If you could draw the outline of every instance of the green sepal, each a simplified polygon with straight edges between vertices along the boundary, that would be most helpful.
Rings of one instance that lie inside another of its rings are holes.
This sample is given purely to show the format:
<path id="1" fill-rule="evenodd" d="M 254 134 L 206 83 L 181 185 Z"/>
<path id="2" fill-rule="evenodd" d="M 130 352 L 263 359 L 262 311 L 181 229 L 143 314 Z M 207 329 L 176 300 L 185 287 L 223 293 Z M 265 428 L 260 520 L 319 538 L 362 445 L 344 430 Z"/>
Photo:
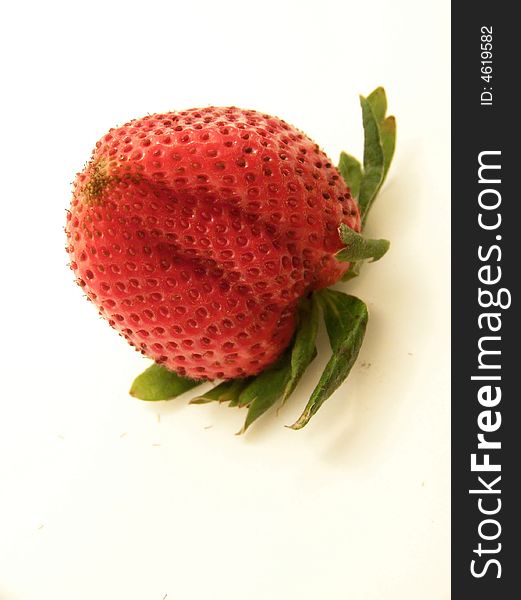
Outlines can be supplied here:
<path id="1" fill-rule="evenodd" d="M 291 375 L 291 352 L 287 349 L 282 356 L 273 366 L 268 368 L 258 375 L 246 389 L 240 394 L 238 406 L 248 406 L 248 410 L 244 424 L 238 434 L 244 433 L 252 423 L 273 406 L 282 396 Z"/>
<path id="2" fill-rule="evenodd" d="M 295 389 L 306 369 L 317 355 L 315 344 L 318 330 L 320 311 L 315 293 L 308 298 L 302 298 L 299 307 L 299 319 L 296 332 L 292 342 L 289 347 L 275 365 L 258 375 L 241 394 L 238 401 L 238 406 L 248 406 L 248 411 L 243 428 L 239 433 L 244 433 L 252 423 L 280 400 L 282 406 Z"/>
<path id="3" fill-rule="evenodd" d="M 244 379 L 237 379 L 224 381 L 215 387 L 190 400 L 189 404 L 203 404 L 215 401 L 220 403 L 229 402 L 229 406 L 237 406 L 238 401 L 240 394 L 246 386 L 250 383 L 252 378 L 246 378 Z"/>
<path id="4" fill-rule="evenodd" d="M 394 154 L 396 139 L 396 122 L 394 116 L 386 117 L 387 107 L 387 100 L 385 91 L 383 87 L 379 87 L 366 97 L 360 96 L 364 131 L 364 146 L 363 169 L 355 158 L 344 152 L 341 154 L 338 168 L 353 196 L 358 202 L 363 223 L 365 223 L 370 208 L 387 175 Z"/>
<path id="5" fill-rule="evenodd" d="M 378 87 L 366 98 L 360 97 L 362 109 L 364 128 L 364 170 L 356 159 L 343 152 L 340 157 L 339 170 L 348 186 L 353 182 L 358 193 L 354 195 L 352 186 L 350 189 L 353 196 L 358 199 L 362 221 L 365 224 L 369 210 L 386 177 L 395 150 L 396 132 L 396 124 L 394 116 L 386 117 L 387 107 L 387 100 L 385 91 L 382 87 Z M 385 240 L 366 240 L 342 224 L 340 232 L 340 236 L 347 247 L 336 255 L 337 260 L 344 262 L 351 262 L 350 268 L 343 276 L 341 280 L 345 282 L 357 277 L 366 259 L 371 258 L 373 262 L 383 256 L 389 247 L 389 242 Z"/>
<path id="6" fill-rule="evenodd" d="M 318 331 L 320 311 L 315 293 L 308 298 L 304 298 L 301 302 L 299 308 L 299 323 L 291 351 L 290 366 L 291 366 L 290 377 L 285 388 L 282 398 L 283 405 L 294 390 L 308 366 L 313 361 L 317 354 L 315 343 Z"/>
<path id="7" fill-rule="evenodd" d="M 368 317 L 367 307 L 361 300 L 338 291 L 329 289 L 322 289 L 318 294 L 323 312 L 331 348 L 332 355 L 325 368 L 319 381 L 310 398 L 301 416 L 290 428 L 297 430 L 305 426 L 322 405 L 341 384 L 348 375 L 357 358 L 365 333 Z"/>
<path id="8" fill-rule="evenodd" d="M 360 96 L 360 102 L 362 109 L 362 113 L 364 132 L 364 152 L 363 163 L 364 171 L 361 183 L 359 199 L 358 200 L 363 222 L 364 221 L 380 186 L 383 181 L 384 163 L 384 157 L 380 134 L 379 124 L 375 116 L 371 105 L 367 98 Z"/>
<path id="9" fill-rule="evenodd" d="M 353 198 L 358 199 L 360 191 L 360 187 L 362 178 L 362 168 L 358 160 L 345 152 L 342 152 L 340 156 L 338 167 L 339 171 L 350 191 Z"/>
<path id="10" fill-rule="evenodd" d="M 380 131 L 382 146 L 384 154 L 384 168 L 382 184 L 386 177 L 394 154 L 396 142 L 396 121 L 394 116 L 389 116 L 380 124 Z"/>
<path id="11" fill-rule="evenodd" d="M 387 100 L 385 91 L 383 87 L 379 87 L 372 92 L 367 98 L 379 127 L 380 137 L 384 159 L 384 165 L 381 186 L 385 180 L 388 171 L 394 154 L 396 138 L 396 122 L 394 116 L 386 117 L 387 107 Z"/>
<path id="12" fill-rule="evenodd" d="M 139 399 L 149 401 L 153 401 L 168 400 L 180 395 L 192 388 L 203 383 L 203 381 L 186 378 L 180 376 L 174 372 L 167 369 L 163 366 L 155 363 L 134 379 L 130 391 L 130 395 Z"/>
<path id="13" fill-rule="evenodd" d="M 255 377 L 250 377 L 241 380 L 243 384 L 238 389 L 234 390 L 235 396 L 234 398 L 230 400 L 228 406 L 231 407 L 240 407 L 240 398 L 242 393 L 246 388 L 248 386 L 254 381 Z"/>
<path id="14" fill-rule="evenodd" d="M 342 241 L 345 245 L 345 248 L 339 251 L 334 257 L 341 262 L 354 262 L 369 259 L 373 262 L 377 261 L 386 253 L 391 243 L 387 240 L 381 239 L 369 239 L 365 238 L 360 234 L 351 229 L 342 223 L 339 228 L 339 234 Z"/>
<path id="15" fill-rule="evenodd" d="M 371 106 L 374 115 L 378 123 L 382 122 L 384 120 L 387 110 L 387 101 L 386 94 L 384 88 L 380 86 L 373 91 L 367 98 L 367 100 Z"/>
<path id="16" fill-rule="evenodd" d="M 341 278 L 341 282 L 346 282 L 359 276 L 362 267 L 365 261 L 355 261 L 357 262 L 352 262 L 348 270 L 344 274 Z"/>

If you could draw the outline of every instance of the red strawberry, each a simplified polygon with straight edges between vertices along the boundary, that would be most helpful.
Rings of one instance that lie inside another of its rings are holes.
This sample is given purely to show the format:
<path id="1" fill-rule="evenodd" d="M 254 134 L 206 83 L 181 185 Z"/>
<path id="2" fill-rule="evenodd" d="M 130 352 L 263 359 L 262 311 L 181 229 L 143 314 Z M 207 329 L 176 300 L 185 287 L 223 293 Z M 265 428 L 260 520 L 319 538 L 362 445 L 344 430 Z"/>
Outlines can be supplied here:
<path id="1" fill-rule="evenodd" d="M 365 259 L 378 260 L 388 248 L 386 240 L 366 240 L 357 232 L 386 176 L 394 149 L 395 118 L 385 116 L 387 104 L 384 90 L 379 88 L 361 101 L 365 132 L 364 165 L 342 153 L 339 171 L 313 141 L 283 121 L 251 110 L 212 107 L 147 116 L 110 131 L 98 143 L 84 171 L 77 176 L 66 228 L 71 266 L 81 287 L 113 328 L 156 363 L 135 381 L 131 393 L 143 399 L 166 399 L 182 393 L 201 380 L 227 380 L 195 401 L 225 400 L 232 406 L 249 406 L 245 428 L 274 403 L 289 396 L 316 353 L 315 344 L 320 310 L 324 315 L 333 355 L 295 428 L 301 428 L 346 377 L 358 354 L 367 321 L 367 309 L 360 299 L 324 289 L 339 280 L 356 261 L 355 275 Z"/>
<path id="2" fill-rule="evenodd" d="M 342 222 L 358 232 L 361 228 L 359 210 L 339 172 L 314 142 L 282 120 L 250 110 L 214 107 L 147 116 L 110 131 L 99 141 L 85 170 L 78 175 L 67 225 L 71 263 L 79 283 L 110 324 L 147 355 L 180 374 L 196 378 L 232 378 L 256 374 L 275 360 L 289 343 L 295 328 L 295 313 L 299 298 L 313 290 L 335 283 L 349 267 L 332 256 L 343 246 L 337 229 Z"/>

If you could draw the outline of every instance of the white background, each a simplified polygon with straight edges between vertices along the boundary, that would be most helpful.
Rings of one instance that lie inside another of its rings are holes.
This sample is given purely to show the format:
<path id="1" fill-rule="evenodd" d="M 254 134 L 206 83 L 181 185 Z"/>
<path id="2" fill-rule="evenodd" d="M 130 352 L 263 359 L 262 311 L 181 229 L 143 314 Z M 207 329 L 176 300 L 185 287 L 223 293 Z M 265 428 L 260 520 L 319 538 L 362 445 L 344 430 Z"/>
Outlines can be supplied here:
<path id="1" fill-rule="evenodd" d="M 41 2 L 12 4 L 0 21 L 3 65 L 1 256 L 2 262 L 0 444 L 0 600 L 316 600 L 445 600 L 449 593 L 449 2 L 411 0 L 242 2 Z M 260 420 L 245 437 L 235 436 L 245 414 L 225 406 L 186 406 L 186 399 L 148 405 L 126 395 L 131 379 L 148 364 L 108 327 L 84 299 L 67 266 L 63 228 L 74 174 L 83 167 L 96 140 L 110 127 L 146 113 L 208 105 L 238 105 L 276 114 L 307 132 L 336 160 L 341 149 L 361 155 L 362 133 L 358 95 L 383 84 L 398 122 L 398 148 L 388 181 L 371 214 L 367 234 L 393 240 L 389 254 L 349 285 L 349 290 L 367 300 L 371 313 L 366 342 L 350 378 L 300 433 L 283 428 L 300 414 L 324 361 L 324 351 L 285 408 Z"/>

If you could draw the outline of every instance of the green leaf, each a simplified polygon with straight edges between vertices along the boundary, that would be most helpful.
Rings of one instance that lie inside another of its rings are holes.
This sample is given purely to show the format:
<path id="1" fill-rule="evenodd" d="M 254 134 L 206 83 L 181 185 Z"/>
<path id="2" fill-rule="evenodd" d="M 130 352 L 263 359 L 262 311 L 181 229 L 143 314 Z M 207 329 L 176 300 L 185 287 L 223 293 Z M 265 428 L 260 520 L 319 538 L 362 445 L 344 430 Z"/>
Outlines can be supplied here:
<path id="1" fill-rule="evenodd" d="M 319 323 L 319 307 L 315 294 L 312 294 L 310 298 L 305 298 L 301 301 L 299 315 L 299 323 L 293 344 L 290 361 L 291 367 L 290 377 L 283 394 L 282 399 L 283 405 L 296 387 L 306 369 L 315 357 L 317 353 L 315 345 Z"/>
<path id="2" fill-rule="evenodd" d="M 290 352 L 288 349 L 275 364 L 258 375 L 253 381 L 241 394 L 239 401 L 239 406 L 248 406 L 248 412 L 243 427 L 239 433 L 244 433 L 250 425 L 276 403 L 282 396 L 286 387 L 291 374 L 291 367 Z"/>
<path id="3" fill-rule="evenodd" d="M 249 377 L 245 379 L 242 379 L 242 385 L 233 390 L 235 395 L 234 398 L 230 399 L 228 407 L 239 407 L 240 398 L 242 393 L 246 388 L 248 386 L 252 383 L 255 377 Z"/>
<path id="4" fill-rule="evenodd" d="M 365 261 L 355 261 L 357 262 L 352 262 L 348 270 L 344 274 L 341 279 L 342 282 L 346 282 L 359 276 L 362 267 Z"/>
<path id="5" fill-rule="evenodd" d="M 325 289 L 318 292 L 323 312 L 331 347 L 333 352 L 316 387 L 301 416 L 290 428 L 295 429 L 300 429 L 305 426 L 322 405 L 340 385 L 348 375 L 358 355 L 365 333 L 368 317 L 367 308 L 363 302 L 357 298 L 331 289 Z"/>
<path id="6" fill-rule="evenodd" d="M 387 100 L 385 91 L 383 87 L 377 87 L 367 98 L 367 100 L 371 106 L 374 115 L 378 123 L 380 123 L 384 120 L 387 110 Z"/>
<path id="7" fill-rule="evenodd" d="M 358 160 L 345 152 L 341 152 L 338 168 L 346 184 L 349 188 L 353 198 L 358 199 L 362 177 L 362 168 Z"/>
<path id="8" fill-rule="evenodd" d="M 374 262 L 378 260 L 386 253 L 391 243 L 387 240 L 381 239 L 366 239 L 360 234 L 351 229 L 344 224 L 340 224 L 339 231 L 341 240 L 345 244 L 345 248 L 341 250 L 335 255 L 336 259 L 342 262 L 352 262 L 361 260 L 370 259 Z"/>
<path id="9" fill-rule="evenodd" d="M 151 401 L 167 400 L 175 397 L 204 382 L 203 381 L 186 378 L 180 376 L 174 372 L 170 371 L 161 365 L 154 363 L 136 378 L 133 383 L 130 390 L 130 395 L 142 400 Z"/>
<path id="10" fill-rule="evenodd" d="M 357 160 L 345 152 L 341 153 L 338 168 L 347 185 L 350 189 L 353 197 L 358 200 L 363 225 L 365 223 L 370 208 L 387 175 L 394 154 L 396 139 L 396 123 L 394 117 L 386 117 L 387 107 L 387 100 L 385 91 L 383 87 L 378 87 L 366 98 L 360 95 L 364 132 L 364 147 L 363 170 Z"/>
<path id="11" fill-rule="evenodd" d="M 391 162 L 394 154 L 396 137 L 396 122 L 393 116 L 386 118 L 387 106 L 387 100 L 385 90 L 380 86 L 370 94 L 367 99 L 371 106 L 380 131 L 380 136 L 384 158 L 384 166 L 381 186 L 385 180 Z"/>
<path id="12" fill-rule="evenodd" d="M 336 353 L 340 347 L 345 346 L 346 341 L 357 329 L 361 324 L 365 328 L 368 318 L 367 308 L 364 302 L 358 298 L 333 289 L 325 288 L 319 292 L 319 297 L 324 314 L 324 318 L 332 351 Z"/>
<path id="13" fill-rule="evenodd" d="M 380 132 L 382 145 L 384 156 L 384 169 L 382 183 L 384 182 L 394 155 L 396 140 L 396 124 L 395 117 L 389 116 L 380 124 Z"/>
<path id="14" fill-rule="evenodd" d="M 379 124 L 375 116 L 370 102 L 362 96 L 360 96 L 364 131 L 364 160 L 363 158 L 364 172 L 361 183 L 359 199 L 358 200 L 362 216 L 363 222 L 383 180 L 384 164 L 384 157 L 380 134 Z"/>
<path id="15" fill-rule="evenodd" d="M 251 378 L 247 378 L 241 379 L 228 380 L 207 391 L 200 396 L 195 397 L 188 403 L 193 404 L 203 404 L 215 401 L 221 403 L 226 402 L 230 402 L 230 406 L 237 401 L 243 389 L 251 382 Z"/>

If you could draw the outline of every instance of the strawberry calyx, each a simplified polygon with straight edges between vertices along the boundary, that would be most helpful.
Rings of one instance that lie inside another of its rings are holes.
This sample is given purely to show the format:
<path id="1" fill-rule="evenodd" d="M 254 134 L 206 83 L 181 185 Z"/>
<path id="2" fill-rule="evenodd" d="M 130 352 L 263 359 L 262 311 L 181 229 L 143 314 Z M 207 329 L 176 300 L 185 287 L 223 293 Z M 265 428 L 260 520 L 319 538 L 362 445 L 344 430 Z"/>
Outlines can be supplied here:
<path id="1" fill-rule="evenodd" d="M 369 259 L 373 262 L 377 261 L 386 253 L 390 246 L 390 241 L 383 239 L 368 239 L 359 234 L 342 223 L 339 229 L 339 234 L 342 241 L 346 246 L 335 255 L 337 260 L 344 262 L 352 262 Z"/>
<path id="2" fill-rule="evenodd" d="M 368 311 L 364 302 L 358 298 L 330 288 L 324 288 L 301 298 L 298 310 L 298 323 L 291 342 L 276 362 L 256 376 L 226 380 L 191 400 L 190 404 L 202 404 L 216 401 L 220 403 L 227 402 L 230 407 L 247 407 L 244 425 L 238 433 L 243 433 L 265 412 L 276 405 L 282 406 L 296 388 L 306 369 L 317 355 L 316 342 L 321 314 L 325 324 L 332 354 L 300 417 L 289 428 L 297 430 L 305 426 L 322 405 L 344 381 L 355 363 L 363 341 L 368 320 Z M 395 148 L 396 124 L 394 116 L 387 116 L 387 98 L 383 88 L 379 87 L 366 97 L 360 96 L 364 131 L 364 153 L 362 163 L 345 152 L 341 153 L 338 169 L 359 206 L 363 225 L 388 172 Z M 155 363 L 135 379 L 129 394 L 143 400 L 169 400 L 186 392 L 205 381 L 185 378 Z M 341 281 L 346 281 L 358 275 L 365 261 L 376 262 L 388 251 L 389 241 L 382 239 L 367 239 L 342 223 L 339 228 L 339 236 L 344 246 L 335 256 L 337 261 L 351 263 Z M 100 170 L 99 185 L 94 186 L 93 194 L 110 182 L 104 180 Z"/>
<path id="3" fill-rule="evenodd" d="M 149 401 L 158 401 L 173 398 L 200 384 L 202 381 L 195 380 L 180 376 L 176 373 L 165 368 L 157 363 L 154 363 L 133 381 L 129 394 L 139 399 Z"/>

